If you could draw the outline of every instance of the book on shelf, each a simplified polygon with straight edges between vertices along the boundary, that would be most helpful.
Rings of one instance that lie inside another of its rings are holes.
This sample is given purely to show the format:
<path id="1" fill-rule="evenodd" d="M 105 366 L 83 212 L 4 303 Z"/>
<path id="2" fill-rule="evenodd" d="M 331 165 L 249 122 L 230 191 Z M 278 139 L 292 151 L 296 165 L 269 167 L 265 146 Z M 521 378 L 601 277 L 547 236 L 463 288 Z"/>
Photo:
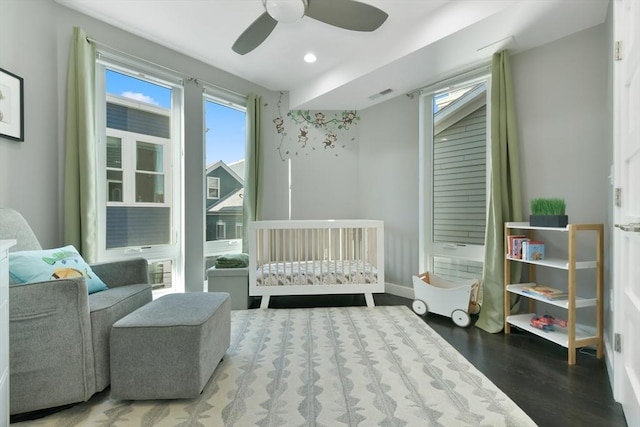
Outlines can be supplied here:
<path id="1" fill-rule="evenodd" d="M 521 247 L 522 260 L 543 260 L 545 257 L 545 250 L 544 243 L 540 241 L 532 241 L 531 240 L 522 242 Z"/>
<path id="2" fill-rule="evenodd" d="M 520 259 L 522 254 L 521 252 L 522 242 L 530 240 L 524 235 L 508 235 L 508 256 L 511 258 L 515 258 Z"/>
<path id="3" fill-rule="evenodd" d="M 564 299 L 568 297 L 568 295 L 565 291 L 547 286 L 537 285 L 527 285 L 522 288 L 522 292 L 529 294 L 541 297 L 548 300 Z"/>

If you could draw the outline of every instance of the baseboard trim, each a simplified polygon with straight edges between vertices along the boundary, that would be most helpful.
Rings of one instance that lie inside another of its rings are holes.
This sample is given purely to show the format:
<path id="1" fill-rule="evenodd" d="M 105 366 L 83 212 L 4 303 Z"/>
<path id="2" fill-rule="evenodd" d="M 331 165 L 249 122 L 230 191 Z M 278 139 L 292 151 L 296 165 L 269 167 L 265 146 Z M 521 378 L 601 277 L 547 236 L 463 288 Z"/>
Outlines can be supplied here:
<path id="1" fill-rule="evenodd" d="M 610 338 L 609 340 L 606 334 L 604 338 L 604 358 L 606 367 L 608 374 L 610 387 L 612 391 L 612 395 L 614 399 L 617 403 L 621 403 L 615 385 L 615 380 L 614 363 L 615 353 Z"/>
<path id="2" fill-rule="evenodd" d="M 395 284 L 389 283 L 385 283 L 385 293 L 413 300 L 414 298 L 414 292 L 412 287 L 403 286 Z"/>

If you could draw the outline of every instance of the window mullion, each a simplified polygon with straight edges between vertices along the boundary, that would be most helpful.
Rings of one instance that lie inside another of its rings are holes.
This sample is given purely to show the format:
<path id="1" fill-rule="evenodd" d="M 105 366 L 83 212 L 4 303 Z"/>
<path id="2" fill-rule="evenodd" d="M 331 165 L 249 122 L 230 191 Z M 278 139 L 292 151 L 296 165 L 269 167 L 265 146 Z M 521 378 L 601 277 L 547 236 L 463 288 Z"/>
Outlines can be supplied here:
<path id="1" fill-rule="evenodd" d="M 123 165 L 124 195 L 124 204 L 136 204 L 135 195 L 136 162 L 135 138 L 130 135 L 125 135 L 123 138 L 123 157 L 122 161 Z"/>

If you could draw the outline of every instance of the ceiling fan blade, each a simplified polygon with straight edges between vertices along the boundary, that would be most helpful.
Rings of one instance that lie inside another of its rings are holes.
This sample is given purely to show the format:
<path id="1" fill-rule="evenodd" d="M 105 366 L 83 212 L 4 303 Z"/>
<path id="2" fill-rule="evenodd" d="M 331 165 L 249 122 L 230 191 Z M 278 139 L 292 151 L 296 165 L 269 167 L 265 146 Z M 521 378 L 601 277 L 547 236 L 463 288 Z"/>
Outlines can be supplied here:
<path id="1" fill-rule="evenodd" d="M 267 12 L 265 12 L 253 22 L 238 38 L 232 46 L 232 50 L 241 55 L 243 55 L 253 50 L 261 44 L 266 39 L 276 26 L 277 21 L 270 16 Z"/>
<path id="2" fill-rule="evenodd" d="M 352 0 L 308 0 L 308 5 L 306 15 L 307 16 L 328 24 L 345 29 L 356 31 L 373 31 L 382 25 L 387 18 L 388 14 L 376 7 L 367 4 Z"/>

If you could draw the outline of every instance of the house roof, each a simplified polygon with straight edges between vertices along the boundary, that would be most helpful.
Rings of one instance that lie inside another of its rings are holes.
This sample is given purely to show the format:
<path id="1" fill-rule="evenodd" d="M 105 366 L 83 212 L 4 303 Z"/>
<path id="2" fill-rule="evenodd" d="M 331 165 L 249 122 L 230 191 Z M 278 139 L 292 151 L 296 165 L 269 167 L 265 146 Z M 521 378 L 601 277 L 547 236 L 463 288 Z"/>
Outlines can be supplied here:
<path id="1" fill-rule="evenodd" d="M 455 94 L 452 100 L 446 102 L 441 109 L 434 114 L 434 134 L 436 135 L 447 128 L 470 114 L 486 104 L 486 94 L 487 88 L 485 83 L 481 83 Z"/>
<path id="2" fill-rule="evenodd" d="M 233 168 L 231 167 L 221 160 L 208 166 L 206 170 L 206 175 L 208 175 L 215 170 L 219 168 L 223 168 L 225 170 L 235 179 L 240 183 L 244 185 L 244 180 L 234 169 L 238 170 L 238 167 Z M 244 164 L 244 159 L 240 161 Z M 238 163 L 237 161 L 232 164 Z"/>
<path id="3" fill-rule="evenodd" d="M 221 199 L 213 205 L 206 211 L 209 213 L 229 213 L 229 214 L 233 213 L 242 212 L 243 204 L 244 187 L 228 194 L 227 196 Z"/>

